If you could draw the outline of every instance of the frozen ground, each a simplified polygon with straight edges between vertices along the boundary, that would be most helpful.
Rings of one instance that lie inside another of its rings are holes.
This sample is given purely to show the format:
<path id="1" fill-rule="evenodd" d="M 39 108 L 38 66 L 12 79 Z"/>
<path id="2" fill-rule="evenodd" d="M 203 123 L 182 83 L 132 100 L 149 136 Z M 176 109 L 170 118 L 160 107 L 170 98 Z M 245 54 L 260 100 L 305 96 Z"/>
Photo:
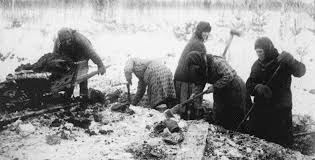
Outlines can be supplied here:
<path id="1" fill-rule="evenodd" d="M 126 152 L 129 146 L 135 143 L 143 143 L 145 140 L 151 144 L 157 144 L 162 142 L 161 138 L 153 138 L 149 136 L 150 130 L 146 126 L 152 127 L 154 123 L 164 120 L 164 115 L 155 110 L 145 109 L 138 107 L 130 107 L 137 113 L 133 115 L 129 115 L 121 113 L 113 112 L 109 109 L 101 113 L 104 117 L 103 121 L 108 121 L 108 125 L 94 122 L 94 125 L 89 126 L 96 130 L 104 130 L 109 132 L 104 135 L 98 135 L 90 136 L 84 132 L 83 128 L 71 127 L 71 134 L 73 138 L 54 145 L 47 144 L 47 135 L 54 135 L 59 129 L 55 127 L 53 128 L 43 127 L 41 123 L 46 119 L 41 117 L 39 121 L 35 119 L 30 123 L 35 124 L 36 130 L 34 133 L 25 132 L 17 134 L 15 132 L 7 131 L 2 132 L 0 136 L 1 141 L 5 143 L 0 145 L 1 150 L 0 159 L 7 160 L 16 158 L 21 159 L 28 159 L 32 160 L 39 159 L 75 159 L 79 160 L 96 159 L 133 159 L 133 154 Z M 178 148 L 178 146 L 168 146 L 164 144 L 164 146 L 170 149 L 174 148 Z"/>

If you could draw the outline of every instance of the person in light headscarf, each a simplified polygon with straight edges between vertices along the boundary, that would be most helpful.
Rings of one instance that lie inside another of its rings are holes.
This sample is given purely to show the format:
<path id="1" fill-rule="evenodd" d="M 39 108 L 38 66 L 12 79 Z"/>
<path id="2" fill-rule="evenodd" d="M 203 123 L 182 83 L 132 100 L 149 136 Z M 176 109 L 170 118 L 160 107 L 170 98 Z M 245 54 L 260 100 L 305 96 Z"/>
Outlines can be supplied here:
<path id="1" fill-rule="evenodd" d="M 173 80 L 173 76 L 171 70 L 165 65 L 155 61 L 137 58 L 130 58 L 126 63 L 124 69 L 125 77 L 129 85 L 132 85 L 132 73 L 134 73 L 139 80 L 138 83 L 137 90 L 136 94 L 131 103 L 133 105 L 137 105 L 144 95 L 147 87 L 147 93 L 149 101 L 150 107 L 154 108 L 161 104 L 166 104 L 168 108 L 172 107 L 175 104 L 176 100 L 175 90 Z"/>

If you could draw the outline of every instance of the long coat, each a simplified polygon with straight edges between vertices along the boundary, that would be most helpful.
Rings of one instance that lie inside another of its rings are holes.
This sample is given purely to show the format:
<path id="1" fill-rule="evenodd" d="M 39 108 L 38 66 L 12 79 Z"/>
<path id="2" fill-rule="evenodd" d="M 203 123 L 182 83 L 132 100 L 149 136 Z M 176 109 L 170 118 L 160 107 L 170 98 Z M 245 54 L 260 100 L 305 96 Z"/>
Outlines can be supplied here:
<path id="1" fill-rule="evenodd" d="M 254 107 L 253 112 L 249 120 L 251 133 L 257 136 L 286 146 L 292 144 L 292 103 L 291 82 L 292 80 L 291 75 L 296 77 L 300 77 L 304 75 L 306 70 L 304 64 L 295 60 L 291 65 L 285 64 L 281 64 L 277 61 L 278 53 L 276 49 L 274 49 L 273 54 L 274 54 L 273 59 L 268 62 L 261 62 L 260 60 L 256 60 L 251 69 L 250 77 L 247 79 L 246 86 L 248 91 L 254 98 Z M 272 96 L 270 99 L 266 99 L 258 95 L 255 90 L 255 85 L 260 84 L 268 85 L 272 92 Z M 281 66 L 273 78 L 271 78 L 279 66 Z"/>
<path id="2" fill-rule="evenodd" d="M 204 44 L 202 36 L 202 32 L 210 32 L 211 28 L 210 24 L 206 22 L 200 22 L 197 26 L 195 31 L 192 37 L 187 44 L 184 49 L 179 60 L 174 76 L 174 81 L 175 85 L 176 95 L 178 102 L 181 103 L 190 98 L 191 94 L 194 92 L 201 92 L 204 87 L 203 85 L 193 84 L 194 83 L 189 83 L 189 78 L 190 78 L 186 72 L 190 69 L 184 64 L 187 56 L 191 51 L 197 51 L 206 54 L 206 48 Z M 190 114 L 191 110 L 201 110 L 202 97 L 198 98 L 196 98 L 193 104 L 186 105 L 182 107 L 181 116 L 184 119 L 191 119 L 200 118 L 200 116 L 199 112 L 191 113 Z"/>
<path id="3" fill-rule="evenodd" d="M 243 118 L 245 113 L 246 108 L 251 104 L 250 98 L 246 91 L 245 82 L 238 76 L 236 72 L 222 57 L 210 55 L 206 55 L 207 63 L 204 59 L 204 55 L 198 52 L 189 53 L 185 62 L 190 69 L 188 73 L 189 76 L 195 78 L 190 78 L 190 81 L 194 83 L 204 85 L 208 83 L 212 84 L 214 88 L 213 98 L 214 102 L 214 118 L 217 123 L 228 129 L 236 129 L 237 126 Z"/>
<path id="4" fill-rule="evenodd" d="M 198 36 L 194 35 L 190 40 L 186 46 L 185 47 L 183 51 L 179 60 L 178 65 L 175 72 L 174 76 L 174 80 L 177 81 L 188 82 L 189 76 L 188 78 L 187 71 L 189 69 L 186 65 L 185 67 L 185 60 L 188 54 L 192 51 L 197 51 L 201 53 L 206 53 L 206 49 L 204 44 L 200 38 Z"/>

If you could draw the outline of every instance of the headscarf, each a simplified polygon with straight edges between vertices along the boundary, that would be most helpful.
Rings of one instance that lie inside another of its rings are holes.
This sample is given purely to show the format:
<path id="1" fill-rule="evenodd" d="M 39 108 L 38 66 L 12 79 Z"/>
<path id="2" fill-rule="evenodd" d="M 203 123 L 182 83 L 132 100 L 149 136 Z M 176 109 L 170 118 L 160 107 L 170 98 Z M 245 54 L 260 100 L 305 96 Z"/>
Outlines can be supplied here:
<path id="1" fill-rule="evenodd" d="M 274 46 L 271 40 L 267 37 L 262 37 L 257 39 L 254 46 L 255 50 L 258 49 L 258 48 L 263 50 L 265 55 L 265 59 L 264 59 L 263 63 L 268 62 L 271 60 L 272 60 L 278 56 L 279 54 L 276 48 L 274 48 Z"/>
<path id="2" fill-rule="evenodd" d="M 66 27 L 62 28 L 58 31 L 58 37 L 61 42 L 68 39 L 72 39 L 72 34 L 74 30 L 73 30 L 70 28 L 64 28 Z"/>
<path id="3" fill-rule="evenodd" d="M 74 42 L 72 41 L 74 41 L 73 34 L 76 31 L 70 28 L 61 28 L 58 32 L 58 37 L 60 44 L 61 49 L 63 50 L 67 50 L 68 49 L 72 47 L 70 46 L 72 46 Z M 69 44 L 65 43 L 68 42 L 67 41 L 71 43 Z"/>
<path id="4" fill-rule="evenodd" d="M 197 38 L 202 40 L 202 32 L 210 32 L 211 30 L 211 28 L 210 23 L 202 21 L 200 21 L 197 25 L 195 32 L 195 35 Z"/>

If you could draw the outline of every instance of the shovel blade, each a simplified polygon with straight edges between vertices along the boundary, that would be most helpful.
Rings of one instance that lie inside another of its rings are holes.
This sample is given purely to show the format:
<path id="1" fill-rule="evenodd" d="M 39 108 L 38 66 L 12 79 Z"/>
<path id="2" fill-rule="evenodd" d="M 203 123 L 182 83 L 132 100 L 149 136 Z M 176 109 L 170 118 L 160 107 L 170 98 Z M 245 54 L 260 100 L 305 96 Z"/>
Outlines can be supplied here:
<path id="1" fill-rule="evenodd" d="M 164 112 L 164 116 L 168 119 L 175 117 L 174 116 L 174 115 L 170 109 L 168 109 Z"/>
<path id="2" fill-rule="evenodd" d="M 178 104 L 177 105 L 170 109 L 167 109 L 164 113 L 165 117 L 167 118 L 171 118 L 176 117 L 173 115 L 178 114 L 180 113 L 180 108 L 181 110 L 182 105 Z"/>

